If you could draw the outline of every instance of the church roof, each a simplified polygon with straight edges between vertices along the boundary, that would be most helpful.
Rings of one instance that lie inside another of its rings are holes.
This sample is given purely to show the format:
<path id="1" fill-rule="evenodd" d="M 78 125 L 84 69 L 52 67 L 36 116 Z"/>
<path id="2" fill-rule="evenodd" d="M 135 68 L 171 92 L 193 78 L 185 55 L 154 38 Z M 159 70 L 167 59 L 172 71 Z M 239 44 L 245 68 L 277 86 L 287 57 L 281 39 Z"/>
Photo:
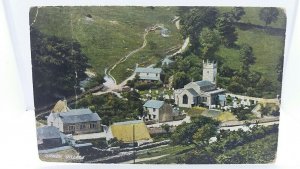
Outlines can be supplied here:
<path id="1" fill-rule="evenodd" d="M 198 81 L 194 82 L 199 86 L 201 87 L 205 86 L 208 86 L 215 85 L 211 82 L 206 80 L 201 80 L 203 81 Z"/>
<path id="2" fill-rule="evenodd" d="M 199 96 L 199 95 L 193 88 L 190 88 L 186 90 L 194 96 Z"/>
<path id="3" fill-rule="evenodd" d="M 221 93 L 225 91 L 224 89 L 216 89 L 214 90 L 205 92 L 209 94 L 214 94 Z"/>
<path id="4" fill-rule="evenodd" d="M 152 108 L 157 108 L 158 109 L 163 106 L 164 102 L 165 101 L 153 100 L 148 100 L 143 106 L 143 107 Z"/>

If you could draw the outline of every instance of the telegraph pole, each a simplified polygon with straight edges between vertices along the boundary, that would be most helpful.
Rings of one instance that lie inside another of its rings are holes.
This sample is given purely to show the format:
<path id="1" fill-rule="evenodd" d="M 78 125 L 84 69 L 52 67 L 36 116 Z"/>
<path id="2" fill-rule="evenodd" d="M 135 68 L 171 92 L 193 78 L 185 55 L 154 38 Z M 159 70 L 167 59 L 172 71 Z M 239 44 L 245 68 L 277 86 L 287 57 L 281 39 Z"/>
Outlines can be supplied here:
<path id="1" fill-rule="evenodd" d="M 135 160 L 136 156 L 135 151 L 135 126 L 133 123 L 133 157 L 134 155 L 133 160 L 133 164 L 135 164 Z"/>

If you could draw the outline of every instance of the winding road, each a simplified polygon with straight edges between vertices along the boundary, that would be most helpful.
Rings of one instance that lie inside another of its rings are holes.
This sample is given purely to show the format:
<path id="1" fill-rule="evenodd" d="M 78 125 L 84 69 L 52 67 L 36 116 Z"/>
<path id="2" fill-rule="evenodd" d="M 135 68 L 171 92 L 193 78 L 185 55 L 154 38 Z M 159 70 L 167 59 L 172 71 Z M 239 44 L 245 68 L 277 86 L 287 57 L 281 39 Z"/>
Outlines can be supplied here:
<path id="1" fill-rule="evenodd" d="M 100 95 L 111 92 L 116 93 L 118 93 L 115 91 L 121 91 L 124 86 L 126 85 L 128 80 L 130 80 L 134 79 L 135 75 L 135 73 L 134 73 L 129 77 L 123 81 L 118 84 L 117 85 L 116 79 L 112 76 L 111 71 L 115 69 L 115 67 L 119 65 L 121 63 L 125 62 L 129 57 L 138 52 L 147 46 L 147 38 L 146 38 L 149 32 L 157 29 L 161 29 L 163 27 L 158 24 L 157 24 L 153 26 L 145 29 L 145 31 L 143 35 L 143 42 L 142 46 L 132 51 L 123 57 L 113 65 L 109 68 L 105 69 L 105 76 L 104 78 L 106 82 L 104 84 L 108 89 L 105 91 L 100 91 L 92 94 L 96 95 Z M 187 47 L 189 43 L 189 38 L 185 38 L 184 42 L 180 49 L 171 55 L 172 56 L 174 56 L 183 52 Z M 176 28 L 179 29 L 180 29 L 179 22 L 178 18 L 177 21 L 175 23 Z"/>
<path id="2" fill-rule="evenodd" d="M 149 32 L 149 31 L 150 30 L 146 29 L 144 34 L 143 35 L 143 42 L 142 46 L 130 52 L 130 53 L 123 57 L 110 68 L 105 70 L 105 73 L 106 79 L 112 79 L 114 85 L 117 85 L 115 78 L 111 75 L 111 71 L 119 64 L 124 62 L 131 56 L 139 51 L 145 47 L 146 47 L 147 43 L 146 35 L 147 36 Z"/>
<path id="3" fill-rule="evenodd" d="M 105 86 L 109 88 L 105 93 L 115 90 L 121 90 L 123 86 L 125 86 L 128 80 L 132 80 L 135 76 L 135 73 L 134 73 L 129 77 L 123 81 L 121 83 L 117 84 L 116 79 L 111 75 L 111 71 L 118 65 L 121 63 L 125 62 L 129 57 L 146 47 L 147 43 L 147 39 L 146 38 L 150 30 L 154 31 L 153 30 L 161 28 L 162 27 L 158 25 L 154 25 L 154 26 L 148 29 L 145 29 L 145 33 L 143 35 L 143 42 L 142 46 L 130 52 L 130 53 L 123 57 L 117 62 L 109 68 L 107 69 L 105 69 L 105 75 L 104 79 L 107 81 L 104 84 Z M 182 46 L 179 50 L 172 54 L 172 56 L 182 53 L 185 50 L 189 43 L 189 38 L 186 38 Z M 180 29 L 179 25 L 179 21 L 178 19 L 175 23 L 176 28 L 179 29 Z M 98 95 L 103 93 L 105 92 L 99 92 L 95 95 Z"/>
<path id="4" fill-rule="evenodd" d="M 34 19 L 30 25 L 31 26 L 35 23 L 38 15 L 38 11 L 40 7 L 37 7 L 36 13 Z"/>

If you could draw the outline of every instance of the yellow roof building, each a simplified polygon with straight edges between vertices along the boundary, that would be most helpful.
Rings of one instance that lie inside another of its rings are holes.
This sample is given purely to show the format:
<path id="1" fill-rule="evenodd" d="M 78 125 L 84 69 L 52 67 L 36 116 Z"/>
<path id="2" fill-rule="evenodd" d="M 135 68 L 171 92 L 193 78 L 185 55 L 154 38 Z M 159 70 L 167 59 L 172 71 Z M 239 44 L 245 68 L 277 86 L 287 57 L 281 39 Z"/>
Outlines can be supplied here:
<path id="1" fill-rule="evenodd" d="M 142 120 L 133 120 L 135 121 L 130 121 L 114 123 L 114 124 L 110 126 L 109 131 L 109 132 L 111 135 L 109 139 L 112 138 L 117 138 L 117 139 L 122 141 L 125 143 L 131 143 L 134 141 L 136 142 L 144 140 L 151 140 L 151 138 L 147 128 L 145 124 Z"/>
<path id="2" fill-rule="evenodd" d="M 66 112 L 70 110 L 67 105 L 67 101 L 65 100 L 59 100 L 55 105 L 53 109 L 52 110 L 53 113 L 64 112 Z"/>

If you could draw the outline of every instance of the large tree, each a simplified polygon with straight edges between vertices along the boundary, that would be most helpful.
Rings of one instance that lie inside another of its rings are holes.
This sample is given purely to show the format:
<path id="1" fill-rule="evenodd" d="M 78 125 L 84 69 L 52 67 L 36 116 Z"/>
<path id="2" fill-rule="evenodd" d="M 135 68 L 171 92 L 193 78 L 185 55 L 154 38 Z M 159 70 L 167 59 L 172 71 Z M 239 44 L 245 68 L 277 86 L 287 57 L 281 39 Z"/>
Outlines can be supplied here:
<path id="1" fill-rule="evenodd" d="M 253 52 L 253 50 L 251 46 L 247 44 L 242 44 L 239 52 L 241 63 L 242 61 L 242 67 L 243 71 L 247 71 L 248 73 L 250 66 L 251 65 L 255 63 L 255 58 Z"/>
<path id="2" fill-rule="evenodd" d="M 88 60 L 86 56 L 81 52 L 81 48 L 80 44 L 76 41 L 68 39 L 60 39 L 60 38 L 43 34 L 35 28 L 31 28 L 31 48 L 32 62 L 33 84 L 35 102 L 35 106 L 38 107 L 44 104 L 52 102 L 59 98 L 74 95 L 74 89 L 78 89 L 78 85 L 79 81 L 84 79 L 86 76 L 84 72 L 88 66 Z"/>
<path id="3" fill-rule="evenodd" d="M 260 11 L 259 16 L 262 21 L 264 21 L 266 26 L 272 23 L 273 22 L 277 21 L 279 13 L 279 10 L 277 8 L 273 7 L 264 7 L 266 8 L 262 8 Z"/>
<path id="4" fill-rule="evenodd" d="M 173 83 L 172 83 L 174 88 L 176 89 L 180 88 L 183 88 L 185 84 L 189 83 L 191 81 L 189 77 L 186 73 L 182 72 L 178 72 L 174 75 L 173 79 Z"/>
<path id="5" fill-rule="evenodd" d="M 245 12 L 243 7 L 234 7 L 231 12 L 235 20 L 235 22 L 239 21 L 244 14 L 245 16 Z"/>
<path id="6" fill-rule="evenodd" d="M 218 49 L 221 43 L 221 37 L 218 31 L 214 29 L 213 30 L 207 29 L 209 28 L 205 28 L 201 31 L 200 36 L 200 50 L 203 57 L 203 59 L 207 60 L 207 59 L 212 61 L 216 59 L 215 57 L 215 53 Z"/>
<path id="7" fill-rule="evenodd" d="M 234 20 L 235 20 L 232 14 L 230 13 L 225 13 L 217 19 L 216 24 L 216 28 L 220 33 L 220 34 L 222 37 L 222 43 L 227 47 L 233 47 L 235 42 L 238 38 L 236 31 L 236 29 L 234 25 L 233 24 Z"/>
<path id="8" fill-rule="evenodd" d="M 210 28 L 214 27 L 215 23 L 217 17 L 219 12 L 218 12 L 217 8 L 211 7 L 196 7 L 198 8 L 194 8 L 188 9 L 186 8 L 182 10 L 189 12 L 184 14 L 182 13 L 184 12 L 180 12 L 181 16 L 180 24 L 182 25 L 181 31 L 184 37 L 190 37 L 190 41 L 192 50 L 195 54 L 199 54 L 199 46 L 200 48 L 199 39 L 199 35 L 201 31 L 204 27 L 210 27 Z"/>

